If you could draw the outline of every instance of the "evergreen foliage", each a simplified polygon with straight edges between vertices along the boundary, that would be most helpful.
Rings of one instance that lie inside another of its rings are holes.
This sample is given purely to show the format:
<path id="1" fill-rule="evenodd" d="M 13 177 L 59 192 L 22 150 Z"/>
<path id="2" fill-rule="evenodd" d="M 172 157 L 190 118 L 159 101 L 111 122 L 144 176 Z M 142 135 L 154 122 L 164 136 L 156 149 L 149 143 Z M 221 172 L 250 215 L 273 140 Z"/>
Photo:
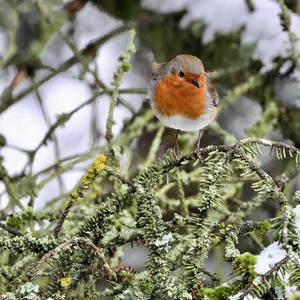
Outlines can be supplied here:
<path id="1" fill-rule="evenodd" d="M 131 106 L 121 99 L 124 94 L 146 94 L 144 89 L 125 89 L 121 87 L 123 75 L 131 70 L 131 59 L 136 50 L 135 32 L 145 32 L 145 40 L 156 35 L 156 27 L 144 28 L 137 19 L 134 25 L 127 19 L 138 18 L 139 4 L 136 0 L 129 5 L 136 8 L 116 15 L 125 18 L 124 25 L 99 38 L 79 51 L 60 29 L 65 22 L 70 21 L 87 2 L 91 2 L 115 16 L 115 1 L 89 1 L 69 1 L 60 15 L 50 21 L 44 1 L 35 2 L 45 33 L 37 45 L 20 62 L 12 55 L 1 62 L 4 67 L 14 64 L 27 71 L 34 84 L 15 95 L 9 87 L 1 95 L 0 114 L 32 92 L 38 93 L 39 86 L 77 63 L 81 65 L 84 73 L 94 76 L 94 96 L 70 112 L 59 115 L 35 150 L 25 151 L 29 163 L 18 175 L 10 175 L 0 156 L 0 178 L 9 200 L 7 205 L 0 214 L 0 299 L 122 299 L 209 300 L 236 299 L 286 299 L 284 290 L 288 287 L 300 288 L 300 232 L 295 207 L 300 204 L 300 191 L 295 190 L 294 179 L 299 175 L 300 151 L 296 146 L 263 138 L 274 129 L 282 126 L 279 116 L 280 104 L 275 100 L 270 81 L 272 74 L 260 75 L 252 60 L 241 72 L 229 70 L 211 75 L 230 88 L 221 105 L 223 110 L 239 96 L 247 93 L 261 95 L 263 111 L 262 118 L 247 131 L 247 138 L 238 140 L 214 122 L 210 127 L 219 143 L 202 147 L 200 160 L 192 149 L 197 137 L 188 133 L 179 138 L 182 154 L 160 148 L 168 137 L 162 125 L 156 122 L 146 97 L 142 106 L 125 122 L 119 135 L 113 135 L 115 110 L 119 105 L 131 110 Z M 55 130 L 68 123 L 76 113 L 103 95 L 109 95 L 111 100 L 106 125 L 106 145 L 91 148 L 88 152 L 61 159 L 38 173 L 30 172 L 37 152 L 48 143 L 55 140 Z M 128 31 L 128 46 L 118 59 L 119 64 L 112 78 L 113 89 L 106 87 L 90 67 L 98 48 L 115 36 Z M 56 69 L 36 80 L 32 66 L 27 67 L 32 53 L 36 59 L 54 31 L 73 51 L 73 56 Z M 74 189 L 48 202 L 43 210 L 34 210 L 33 205 L 37 195 L 46 184 L 90 159 L 94 159 Z M 255 267 L 258 253 L 274 241 L 286 255 L 262 275 Z M 147 252 L 147 263 L 142 272 L 124 264 L 124 245 L 143 245 Z M 294 45 L 295 38 L 290 28 L 289 10 L 283 1 L 279 1 L 282 12 L 279 17 L 285 30 L 289 32 L 289 42 Z M 276 204 L 276 215 L 253 218 L 253 214 L 269 203 Z M 275 175 L 270 173 L 261 161 L 266 158 L 281 163 Z M 141 143 L 147 134 L 152 138 L 146 150 L 138 151 L 134 143 Z M 210 257 L 220 269 L 213 273 L 205 265 Z M 257 252 L 245 251 L 238 245 L 243 241 Z M 218 38 L 219 43 L 237 40 L 236 36 Z M 222 271 L 224 264 L 232 269 L 231 275 L 225 277 Z M 296 64 L 298 55 L 292 46 L 291 61 Z M 0 149 L 7 145 L 6 138 L 0 134 Z M 126 156 L 126 166 L 121 168 L 120 161 Z M 181 31 L 177 41 L 187 38 Z M 246 1 L 252 10 L 252 1 Z M 28 205 L 24 205 L 24 199 L 29 199 Z M 170 21 L 179 17 L 172 15 Z M 189 28 L 185 34 L 192 35 Z M 286 137 L 293 137 L 293 131 Z M 299 138 L 294 144 L 299 146 Z M 243 197 L 249 189 L 248 197 Z"/>

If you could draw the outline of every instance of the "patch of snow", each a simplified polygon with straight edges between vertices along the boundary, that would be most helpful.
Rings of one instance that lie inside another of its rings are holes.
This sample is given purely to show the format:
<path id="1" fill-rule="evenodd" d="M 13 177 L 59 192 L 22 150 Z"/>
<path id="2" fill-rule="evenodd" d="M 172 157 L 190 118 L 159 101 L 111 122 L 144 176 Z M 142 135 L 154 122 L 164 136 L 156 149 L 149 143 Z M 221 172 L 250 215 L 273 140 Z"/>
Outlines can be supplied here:
<path id="1" fill-rule="evenodd" d="M 193 1 L 189 0 L 181 1 L 162 0 L 158 1 L 147 0 L 143 0 L 142 4 L 144 8 L 155 10 L 164 13 L 169 13 L 186 9 L 187 11 L 180 24 L 181 28 L 186 28 L 191 22 L 200 20 L 205 23 L 205 28 L 202 40 L 205 44 L 211 42 L 217 34 L 227 34 L 237 31 L 243 27 L 242 38 L 243 45 L 252 44 L 256 44 L 255 48 L 252 54 L 252 58 L 261 61 L 263 65 L 261 72 L 269 71 L 273 66 L 273 59 L 278 56 L 285 57 L 289 55 L 291 47 L 287 32 L 283 32 L 278 14 L 281 10 L 279 4 L 272 0 L 252 0 L 256 9 L 252 12 L 249 11 L 244 0 L 231 0 Z M 291 13 L 291 30 L 299 37 L 295 47 L 300 51 L 300 31 L 297 29 L 300 28 L 300 18 L 297 14 Z"/>
<path id="2" fill-rule="evenodd" d="M 287 253 L 286 252 L 278 243 L 279 242 L 274 242 L 264 249 L 257 257 L 257 261 L 254 269 L 256 273 L 260 274 L 264 275 L 263 274 L 267 273 L 270 269 L 274 267 L 274 265 L 286 257 Z"/>
<path id="3" fill-rule="evenodd" d="M 182 20 L 180 24 L 182 28 L 186 28 L 191 22 L 199 19 L 204 22 L 206 26 L 203 37 L 203 41 L 205 44 L 213 40 L 216 34 L 225 34 L 239 30 L 240 27 L 247 23 L 249 13 L 246 6 L 245 1 L 229 0 L 225 1 L 221 0 L 215 0 L 213 1 L 194 1 L 189 4 L 187 13 Z"/>
<path id="4" fill-rule="evenodd" d="M 255 297 L 257 296 L 247 295 L 242 299 L 247 300 L 260 300 L 262 299 Z M 240 297 L 243 293 L 244 292 L 239 292 L 239 293 L 233 296 L 229 297 L 229 300 L 236 300 L 240 299 Z"/>
<path id="5" fill-rule="evenodd" d="M 297 286 L 286 286 L 285 289 L 285 295 L 287 298 L 295 296 L 295 295 L 297 292 L 298 291 Z"/>

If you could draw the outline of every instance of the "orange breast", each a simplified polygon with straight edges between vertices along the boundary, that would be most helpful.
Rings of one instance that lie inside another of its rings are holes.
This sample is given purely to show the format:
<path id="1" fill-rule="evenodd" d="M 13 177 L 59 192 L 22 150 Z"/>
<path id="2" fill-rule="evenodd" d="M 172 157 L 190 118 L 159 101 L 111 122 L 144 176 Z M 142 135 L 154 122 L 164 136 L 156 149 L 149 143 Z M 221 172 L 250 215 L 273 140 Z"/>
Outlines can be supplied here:
<path id="1" fill-rule="evenodd" d="M 205 84 L 199 88 L 195 86 L 174 74 L 171 74 L 162 79 L 157 86 L 155 92 L 154 99 L 154 104 L 156 109 L 164 116 L 172 116 L 179 115 L 191 119 L 197 119 L 203 114 L 205 105 Z"/>

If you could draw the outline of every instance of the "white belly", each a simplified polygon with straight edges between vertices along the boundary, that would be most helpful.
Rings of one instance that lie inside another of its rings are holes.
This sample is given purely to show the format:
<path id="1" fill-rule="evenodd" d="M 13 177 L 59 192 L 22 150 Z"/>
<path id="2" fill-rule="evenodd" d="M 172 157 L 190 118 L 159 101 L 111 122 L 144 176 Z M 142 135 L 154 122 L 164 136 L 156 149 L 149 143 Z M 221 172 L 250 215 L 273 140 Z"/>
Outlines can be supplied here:
<path id="1" fill-rule="evenodd" d="M 167 127 L 168 127 L 179 130 L 188 132 L 191 131 L 197 131 L 207 126 L 210 122 L 214 120 L 215 117 L 217 112 L 217 108 L 216 107 L 212 107 L 201 116 L 199 118 L 195 119 L 190 119 L 179 115 L 171 116 L 170 117 L 161 115 L 157 110 L 153 107 L 154 112 L 157 118 Z"/>

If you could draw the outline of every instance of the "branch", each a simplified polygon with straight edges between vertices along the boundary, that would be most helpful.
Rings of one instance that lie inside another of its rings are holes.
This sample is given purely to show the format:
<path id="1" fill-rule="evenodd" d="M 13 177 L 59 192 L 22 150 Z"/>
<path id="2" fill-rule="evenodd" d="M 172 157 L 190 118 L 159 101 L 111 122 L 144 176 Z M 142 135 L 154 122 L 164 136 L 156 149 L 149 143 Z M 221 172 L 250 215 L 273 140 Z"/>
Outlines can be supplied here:
<path id="1" fill-rule="evenodd" d="M 94 161 L 87 172 L 84 174 L 79 185 L 74 192 L 71 193 L 69 197 L 69 201 L 66 207 L 62 213 L 57 225 L 54 230 L 54 236 L 56 239 L 58 238 L 64 222 L 70 210 L 75 203 L 79 201 L 79 199 L 83 198 L 84 194 L 84 192 L 90 188 L 97 175 L 98 175 L 104 170 L 106 161 L 106 156 L 102 155 L 99 155 Z"/>
<path id="2" fill-rule="evenodd" d="M 109 152 L 113 151 L 112 150 L 112 141 L 113 137 L 112 128 L 114 123 L 113 116 L 116 105 L 118 100 L 119 90 L 122 80 L 124 73 L 129 71 L 130 67 L 129 62 L 131 57 L 135 52 L 134 39 L 135 35 L 135 31 L 133 29 L 129 31 L 129 37 L 128 46 L 126 50 L 118 59 L 120 63 L 116 71 L 113 76 L 114 79 L 113 84 L 115 88 L 113 89 L 110 106 L 106 123 L 106 134 L 105 136 L 107 140 Z"/>
<path id="3" fill-rule="evenodd" d="M 1 222 L 0 223 L 0 227 L 9 233 L 14 236 L 22 236 L 22 234 L 18 231 L 11 227 Z"/>
<path id="4" fill-rule="evenodd" d="M 59 74 L 66 71 L 79 61 L 77 57 L 79 56 L 75 55 L 63 63 L 55 70 L 45 76 L 38 81 L 15 96 L 11 96 L 9 100 L 2 97 L 0 99 L 0 114 L 11 106 L 19 101 L 32 92 L 37 89 L 42 85 Z M 105 35 L 98 39 L 93 42 L 89 43 L 85 48 L 79 51 L 80 56 L 84 56 L 95 55 L 99 47 L 115 36 L 127 31 L 127 27 L 122 25 L 114 30 Z"/>

